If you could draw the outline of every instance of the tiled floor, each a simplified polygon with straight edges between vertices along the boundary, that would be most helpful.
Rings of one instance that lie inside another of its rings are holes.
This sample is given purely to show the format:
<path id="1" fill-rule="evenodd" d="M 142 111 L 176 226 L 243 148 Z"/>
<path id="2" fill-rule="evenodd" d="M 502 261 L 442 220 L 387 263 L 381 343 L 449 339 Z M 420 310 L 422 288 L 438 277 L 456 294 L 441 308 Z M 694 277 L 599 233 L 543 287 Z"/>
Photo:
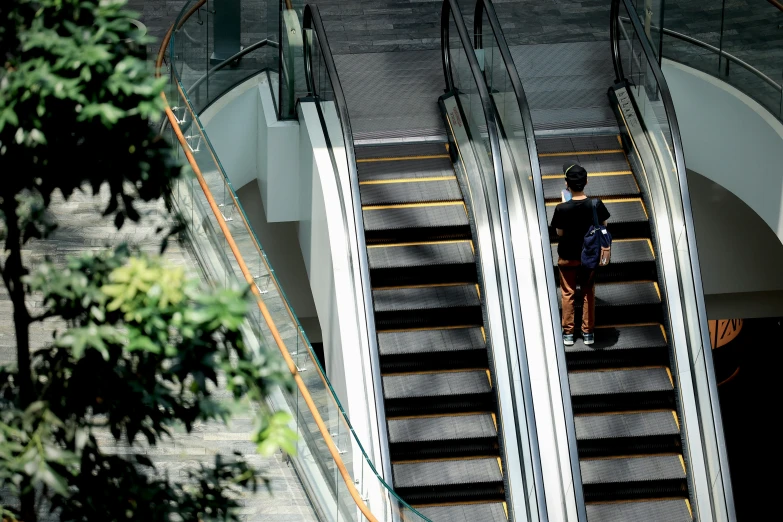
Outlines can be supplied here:
<path id="1" fill-rule="evenodd" d="M 130 448 L 125 444 L 116 442 L 107 434 L 98 437 L 109 453 L 137 452 L 147 454 L 160 469 L 175 474 L 183 469 L 203 462 L 212 463 L 216 453 L 229 454 L 234 451 L 240 451 L 270 479 L 270 493 L 262 488 L 258 492 L 243 499 L 242 518 L 248 522 L 261 520 L 274 522 L 315 521 L 315 515 L 294 470 L 280 453 L 268 458 L 258 455 L 253 444 L 248 441 L 252 428 L 251 412 L 240 410 L 228 427 L 218 423 L 198 423 L 191 434 L 176 432 L 173 439 L 153 448 Z M 156 253 L 159 243 L 154 234 L 156 224 L 161 222 L 161 208 L 148 206 L 140 209 L 146 218 L 140 226 L 126 225 L 120 232 L 116 231 L 111 221 L 100 216 L 101 201 L 76 192 L 69 201 L 55 200 L 51 209 L 59 224 L 58 230 L 48 240 L 31 242 L 24 253 L 26 260 L 31 266 L 49 256 L 54 262 L 64 262 L 67 255 L 87 250 L 96 250 L 122 242 L 135 243 L 150 253 Z M 13 364 L 15 360 L 15 339 L 12 320 L 12 308 L 4 288 L 0 286 L 0 364 Z M 193 277 L 198 277 L 200 273 L 194 259 L 186 247 L 175 242 L 170 244 L 165 256 L 168 261 L 179 266 L 184 266 Z M 32 347 L 39 348 L 50 341 L 53 329 L 64 325 L 51 321 L 31 331 Z M 33 298 L 30 303 L 32 309 L 42 304 Z M 224 396 L 228 400 L 227 392 L 219 392 L 219 396 Z"/>

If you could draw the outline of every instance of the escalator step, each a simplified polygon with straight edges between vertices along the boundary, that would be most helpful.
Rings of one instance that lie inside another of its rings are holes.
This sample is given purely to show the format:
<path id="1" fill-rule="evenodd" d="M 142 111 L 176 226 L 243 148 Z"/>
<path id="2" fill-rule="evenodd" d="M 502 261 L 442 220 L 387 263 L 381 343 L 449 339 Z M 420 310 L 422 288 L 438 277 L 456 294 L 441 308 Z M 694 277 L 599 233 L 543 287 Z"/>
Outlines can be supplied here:
<path id="1" fill-rule="evenodd" d="M 394 461 L 492 456 L 499 456 L 498 434 L 491 414 L 478 414 L 476 415 L 458 415 L 394 419 L 388 421 L 390 453 Z"/>
<path id="2" fill-rule="evenodd" d="M 612 351 L 631 350 L 651 348 L 667 348 L 667 343 L 660 325 L 646 325 L 642 326 L 606 327 L 597 328 L 595 334 L 595 343 L 589 346 L 584 344 L 582 339 L 578 338 L 573 346 L 565 346 L 567 355 L 582 353 L 594 354 L 601 351 Z"/>
<path id="3" fill-rule="evenodd" d="M 673 390 L 673 385 L 666 368 L 646 368 L 640 369 L 597 371 L 569 372 L 569 383 L 572 397 L 578 397 L 600 395 L 615 395 L 650 392 L 667 392 Z"/>
<path id="4" fill-rule="evenodd" d="M 436 370 L 479 368 L 488 366 L 488 356 L 484 340 L 480 328 L 448 328 L 442 329 L 380 332 L 378 335 L 381 370 L 382 374 Z"/>
<path id="5" fill-rule="evenodd" d="M 389 418 L 416 415 L 432 415 L 489 411 L 494 410 L 495 400 L 486 370 L 474 370 L 470 371 L 434 372 L 382 376 L 383 382 L 386 413 Z"/>
<path id="6" fill-rule="evenodd" d="M 417 178 L 444 177 L 454 176 L 452 161 L 447 157 L 440 158 L 363 162 L 357 164 L 358 177 L 360 182 L 398 179 Z"/>
<path id="7" fill-rule="evenodd" d="M 653 411 L 649 412 L 600 415 L 581 415 L 575 416 L 575 423 L 577 440 L 581 442 L 587 440 L 658 436 L 663 435 L 676 435 L 680 433 L 679 427 L 675 419 L 673 411 Z"/>
<path id="8" fill-rule="evenodd" d="M 680 453 L 682 449 L 679 427 L 673 410 L 667 411 L 654 411 L 638 413 L 595 415 L 579 415 L 575 417 L 575 422 L 578 444 L 578 451 L 580 458 L 590 458 Z"/>
<path id="9" fill-rule="evenodd" d="M 369 265 L 371 270 L 383 269 L 417 267 L 439 265 L 451 265 L 474 264 L 475 258 L 471 241 L 463 240 L 461 241 L 443 242 L 424 244 L 406 245 L 378 246 L 368 248 Z"/>
<path id="10" fill-rule="evenodd" d="M 480 307 L 481 303 L 476 285 L 469 284 L 440 286 L 407 288 L 394 288 L 378 290 L 373 290 L 374 308 L 376 312 L 388 312 L 408 310 L 428 310 L 439 309 Z"/>
<path id="11" fill-rule="evenodd" d="M 571 164 L 578 164 L 584 168 L 588 174 L 589 186 L 598 178 L 591 176 L 597 173 L 604 172 L 630 171 L 631 168 L 623 152 L 599 154 L 592 154 L 588 153 L 551 156 L 538 158 L 542 176 L 557 175 L 559 184 L 562 188 L 564 184 L 564 177 L 563 166 Z M 619 142 L 615 148 L 619 148 Z"/>
<path id="12" fill-rule="evenodd" d="M 642 281 L 640 282 L 614 283 L 608 284 L 596 284 L 595 288 L 596 302 L 596 308 L 619 307 L 624 307 L 636 305 L 660 304 L 660 297 L 655 283 L 651 281 Z M 560 288 L 558 288 L 558 299 L 562 307 L 561 299 L 562 295 Z M 577 309 L 581 306 L 577 298 Z M 580 292 L 579 287 L 577 287 L 578 296 Z"/>
<path id="13" fill-rule="evenodd" d="M 613 224 L 629 222 L 646 222 L 648 218 L 643 205 L 641 199 L 635 198 L 633 199 L 620 201 L 614 200 L 603 201 L 612 216 L 609 219 L 609 225 Z M 552 218 L 556 204 L 552 203 L 548 203 L 546 207 L 548 223 L 551 223 Z"/>
<path id="14" fill-rule="evenodd" d="M 609 266 L 619 264 L 638 263 L 651 262 L 655 261 L 655 256 L 648 239 L 629 239 L 625 240 L 612 241 L 611 261 Z M 557 248 L 557 243 L 551 245 L 552 258 L 556 266 L 558 259 Z"/>
<path id="15" fill-rule="evenodd" d="M 486 371 L 482 370 L 474 370 L 472 371 L 444 372 L 431 372 L 414 374 L 390 375 L 383 377 L 384 398 L 389 399 L 415 399 L 437 397 L 478 395 L 490 392 L 491 388 Z"/>
<path id="16" fill-rule="evenodd" d="M 589 182 L 585 188 L 585 192 L 588 197 L 597 197 L 602 198 L 627 196 L 628 197 L 638 196 L 640 191 L 634 176 L 630 172 L 626 174 L 608 175 L 597 175 L 589 176 Z M 561 192 L 565 187 L 562 176 L 558 176 L 556 179 L 550 178 L 543 179 L 544 196 L 547 201 L 555 201 L 559 202 L 561 198 Z"/>
<path id="17" fill-rule="evenodd" d="M 662 500 L 627 502 L 618 503 L 590 504 L 586 505 L 588 521 L 593 522 L 689 522 L 693 520 L 685 498 L 675 500 Z"/>
<path id="18" fill-rule="evenodd" d="M 595 343 L 589 346 L 585 345 L 580 335 L 573 346 L 566 346 L 568 371 L 582 370 L 650 366 L 663 366 L 669 364 L 669 353 L 667 344 L 660 325 L 641 326 L 613 327 L 597 327 L 595 331 Z"/>
<path id="19" fill-rule="evenodd" d="M 445 179 L 443 180 L 432 180 L 413 182 L 365 184 L 360 186 L 361 199 L 362 205 L 396 204 L 417 203 L 449 201 L 462 201 L 463 197 L 457 179 Z"/>
<path id="20" fill-rule="evenodd" d="M 388 421 L 389 435 L 390 444 L 417 442 L 438 442 L 465 439 L 497 438 L 497 430 L 490 413 L 474 415 L 446 416 L 400 419 L 392 419 Z"/>
<path id="21" fill-rule="evenodd" d="M 657 481 L 685 479 L 686 475 L 680 456 L 676 455 L 667 455 L 663 456 L 652 456 L 581 460 L 580 465 L 583 484 L 587 485 L 598 484 L 615 484 L 631 482 Z"/>
<path id="22" fill-rule="evenodd" d="M 461 502 L 495 500 L 505 500 L 503 477 L 497 458 L 480 458 L 476 459 L 442 460 L 393 464 L 395 492 L 412 504 L 427 503 Z"/>
<path id="23" fill-rule="evenodd" d="M 473 504 L 437 506 L 417 508 L 417 511 L 433 522 L 507 522 L 508 519 L 502 502 L 493 502 Z"/>
<path id="24" fill-rule="evenodd" d="M 469 239 L 471 234 L 467 213 L 463 204 L 456 204 L 447 203 L 419 206 L 406 206 L 382 208 L 363 209 L 365 235 L 368 242 L 391 242 L 422 241 L 440 239 Z"/>
<path id="25" fill-rule="evenodd" d="M 357 160 L 399 157 L 424 156 L 441 155 L 448 153 L 444 143 L 416 143 L 414 144 L 406 143 L 404 144 L 376 145 L 363 145 L 355 147 L 355 156 Z"/>
<path id="26" fill-rule="evenodd" d="M 378 332 L 378 338 L 379 352 L 382 357 L 394 355 L 417 354 L 440 352 L 447 352 L 442 357 L 450 357 L 453 352 L 480 350 L 486 350 L 485 342 L 480 328 L 474 327 L 470 328 L 458 328 L 388 332 Z"/>
<path id="27" fill-rule="evenodd" d="M 536 138 L 537 149 L 539 154 L 566 152 L 600 150 L 605 150 L 622 149 L 617 135 L 605 135 L 603 136 L 583 136 L 548 138 Z"/>

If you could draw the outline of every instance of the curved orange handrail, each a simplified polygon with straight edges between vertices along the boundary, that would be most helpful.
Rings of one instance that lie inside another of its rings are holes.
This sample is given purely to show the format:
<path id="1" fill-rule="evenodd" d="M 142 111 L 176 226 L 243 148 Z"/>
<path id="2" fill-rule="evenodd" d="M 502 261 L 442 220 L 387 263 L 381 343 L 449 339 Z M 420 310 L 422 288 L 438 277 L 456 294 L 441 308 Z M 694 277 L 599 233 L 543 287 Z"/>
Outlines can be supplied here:
<path id="1" fill-rule="evenodd" d="M 354 502 L 363 515 L 371 522 L 378 522 L 361 497 L 359 493 L 319 412 L 285 345 L 248 268 L 241 255 L 230 231 L 190 149 L 175 116 L 168 103 L 165 93 L 161 92 L 161 96 L 165 104 L 165 112 L 171 126 L 199 183 L 244 277 L 255 297 L 260 311 L 286 363 L 327 447 Z M 160 77 L 163 57 L 175 27 L 172 23 L 163 40 L 156 61 L 156 76 Z M 181 27 L 184 23 L 206 0 L 200 0 L 178 21 L 177 28 Z M 178 89 L 184 99 L 184 94 L 178 84 Z"/>

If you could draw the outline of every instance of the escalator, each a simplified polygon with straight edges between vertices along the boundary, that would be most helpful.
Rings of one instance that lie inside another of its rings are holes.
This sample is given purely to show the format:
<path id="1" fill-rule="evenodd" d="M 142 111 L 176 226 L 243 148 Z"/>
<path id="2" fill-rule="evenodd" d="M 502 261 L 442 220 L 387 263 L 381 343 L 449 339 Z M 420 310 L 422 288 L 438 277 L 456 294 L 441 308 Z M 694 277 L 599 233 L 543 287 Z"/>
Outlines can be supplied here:
<path id="1" fill-rule="evenodd" d="M 432 521 L 471 520 L 505 521 L 505 496 L 497 431 L 495 391 L 491 382 L 483 322 L 480 282 L 478 278 L 469 216 L 445 143 L 428 144 L 356 146 L 356 155 L 371 281 L 395 492 Z"/>
<path id="2" fill-rule="evenodd" d="M 579 163 L 589 172 L 586 195 L 602 200 L 611 214 L 607 227 L 614 237 L 611 264 L 596 273 L 596 343 L 588 347 L 579 337 L 574 345 L 565 347 L 571 396 L 584 494 L 589 520 L 657 520 L 674 522 L 691 520 L 685 462 L 683 458 L 675 390 L 669 361 L 670 353 L 656 259 L 656 242 L 651 233 L 648 204 L 627 158 L 619 135 L 539 139 L 537 143 L 548 216 L 550 224 L 563 184 L 563 163 Z M 557 234 L 550 228 L 553 259 L 557 259 Z M 582 308 L 576 307 L 576 324 L 580 324 Z"/>
<path id="3" fill-rule="evenodd" d="M 521 328 L 513 316 L 505 270 L 505 242 L 499 235 L 498 191 L 491 183 L 495 174 L 491 166 L 478 167 L 488 154 L 481 136 L 471 139 L 453 136 L 452 120 L 461 108 L 442 115 L 443 103 L 459 104 L 460 91 L 452 89 L 444 96 L 442 83 L 427 84 L 421 70 L 439 71 L 447 58 L 433 52 L 411 53 L 408 57 L 376 55 L 358 59 L 332 58 L 317 6 L 306 6 L 303 27 L 310 43 L 304 51 L 310 98 L 318 101 L 323 126 L 332 150 L 336 141 L 330 122 L 340 121 L 352 192 L 359 259 L 366 254 L 365 308 L 369 314 L 370 351 L 377 345 L 376 406 L 381 443 L 381 469 L 398 497 L 432 522 L 505 522 L 536 502 L 534 484 L 522 484 L 524 470 L 537 466 L 537 460 L 520 441 L 520 431 L 536 440 L 524 402 L 514 403 L 530 380 L 517 365 L 509 369 L 511 357 L 517 357 Z M 459 39 L 452 42 L 460 48 L 471 45 L 455 0 L 445 0 L 443 17 L 460 26 Z M 465 81 L 476 86 L 481 78 L 477 63 L 462 51 L 472 68 Z M 416 99 L 399 99 L 402 92 L 416 92 Z M 399 87 L 380 85 L 379 76 Z"/>
<path id="4" fill-rule="evenodd" d="M 716 389 L 705 336 L 706 320 L 689 206 L 682 147 L 671 98 L 646 29 L 630 0 L 612 0 L 610 54 L 604 55 L 592 43 L 521 45 L 509 50 L 491 0 L 478 0 L 474 22 L 475 46 L 486 63 L 485 78 L 497 106 L 502 133 L 510 145 L 528 153 L 541 171 L 525 175 L 535 187 L 536 206 L 546 208 L 539 221 L 545 244 L 549 285 L 554 314 L 560 305 L 557 235 L 550 225 L 564 185 L 564 165 L 578 163 L 588 171 L 587 197 L 602 199 L 611 215 L 607 226 L 613 237 L 611 264 L 596 272 L 596 343 L 587 347 L 578 334 L 574 346 L 564 346 L 558 332 L 557 346 L 567 373 L 559 378 L 566 401 L 565 413 L 579 520 L 684 522 L 694 520 L 733 520 L 734 515 L 722 441 Z M 521 84 L 532 87 L 534 102 L 529 105 Z M 581 324 L 582 309 L 577 298 L 575 324 Z M 613 67 L 614 83 L 605 80 L 609 62 Z M 514 71 L 514 63 L 536 70 Z M 589 86 L 604 84 L 600 95 Z M 564 76 L 577 74 L 578 82 Z M 574 67 L 575 58 L 585 62 Z"/>

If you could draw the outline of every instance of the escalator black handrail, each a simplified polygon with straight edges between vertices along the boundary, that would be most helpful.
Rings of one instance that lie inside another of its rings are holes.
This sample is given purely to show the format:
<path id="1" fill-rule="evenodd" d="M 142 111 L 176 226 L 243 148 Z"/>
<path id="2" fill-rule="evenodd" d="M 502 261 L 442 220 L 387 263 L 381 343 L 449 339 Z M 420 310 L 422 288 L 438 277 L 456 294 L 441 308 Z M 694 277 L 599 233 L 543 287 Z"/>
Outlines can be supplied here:
<path id="1" fill-rule="evenodd" d="M 335 105 L 339 114 L 348 166 L 349 179 L 351 190 L 359 267 L 364 300 L 363 307 L 371 360 L 376 417 L 379 439 L 379 450 L 381 457 L 381 478 L 385 483 L 386 487 L 391 490 L 392 473 L 384 402 L 374 315 L 369 312 L 373 308 L 366 240 L 363 233 L 364 227 L 352 130 L 346 101 L 319 11 L 317 5 L 307 4 L 304 9 L 303 18 L 303 31 L 313 30 L 320 45 L 324 65 L 332 87 Z M 303 34 L 305 74 L 308 90 L 312 96 L 317 97 L 313 75 L 311 45 L 306 34 Z"/>
<path id="2" fill-rule="evenodd" d="M 476 86 L 483 110 L 489 141 L 499 207 L 499 215 L 512 311 L 515 333 L 514 341 L 519 354 L 525 354 L 525 347 L 514 256 L 513 256 L 508 208 L 500 145 L 500 134 L 495 107 L 487 87 L 472 44 L 457 0 L 444 0 L 442 5 L 441 20 L 441 54 L 447 93 L 456 92 L 452 70 L 449 42 L 449 34 L 450 20 L 452 15 Z M 538 439 L 529 373 L 526 359 L 523 355 L 519 359 L 525 409 L 525 420 L 530 438 L 529 444 L 534 476 L 534 487 L 536 492 L 539 520 L 548 520 L 545 498 L 543 494 L 543 478 L 538 447 Z"/>
<path id="3" fill-rule="evenodd" d="M 520 109 L 528 149 L 535 195 L 538 219 L 547 285 L 549 303 L 553 332 L 559 333 L 561 328 L 555 281 L 554 264 L 547 232 L 548 225 L 543 185 L 532 118 L 525 92 L 493 4 L 491 0 L 477 0 L 474 17 L 474 43 L 477 49 L 483 47 L 483 19 L 485 14 L 492 30 Z M 576 433 L 563 341 L 561 335 L 555 335 L 555 341 L 562 402 L 565 417 L 573 486 L 576 502 L 578 521 L 583 522 L 587 520 L 577 444 Z"/>
<path id="4" fill-rule="evenodd" d="M 714 368 L 709 332 L 695 231 L 692 214 L 681 135 L 675 110 L 672 95 L 657 58 L 647 37 L 635 8 L 629 0 L 612 0 L 610 19 L 610 40 L 612 57 L 617 83 L 626 81 L 620 56 L 620 42 L 618 31 L 620 21 L 620 2 L 624 5 L 629 20 L 639 38 L 646 59 L 655 79 L 669 124 L 682 204 L 696 300 L 698 317 L 702 340 L 702 350 L 706 369 Z M 706 371 L 707 375 L 714 428 L 718 439 L 718 451 L 726 504 L 730 516 L 735 513 L 725 442 L 721 440 L 724 436 L 717 384 L 714 371 Z"/>

